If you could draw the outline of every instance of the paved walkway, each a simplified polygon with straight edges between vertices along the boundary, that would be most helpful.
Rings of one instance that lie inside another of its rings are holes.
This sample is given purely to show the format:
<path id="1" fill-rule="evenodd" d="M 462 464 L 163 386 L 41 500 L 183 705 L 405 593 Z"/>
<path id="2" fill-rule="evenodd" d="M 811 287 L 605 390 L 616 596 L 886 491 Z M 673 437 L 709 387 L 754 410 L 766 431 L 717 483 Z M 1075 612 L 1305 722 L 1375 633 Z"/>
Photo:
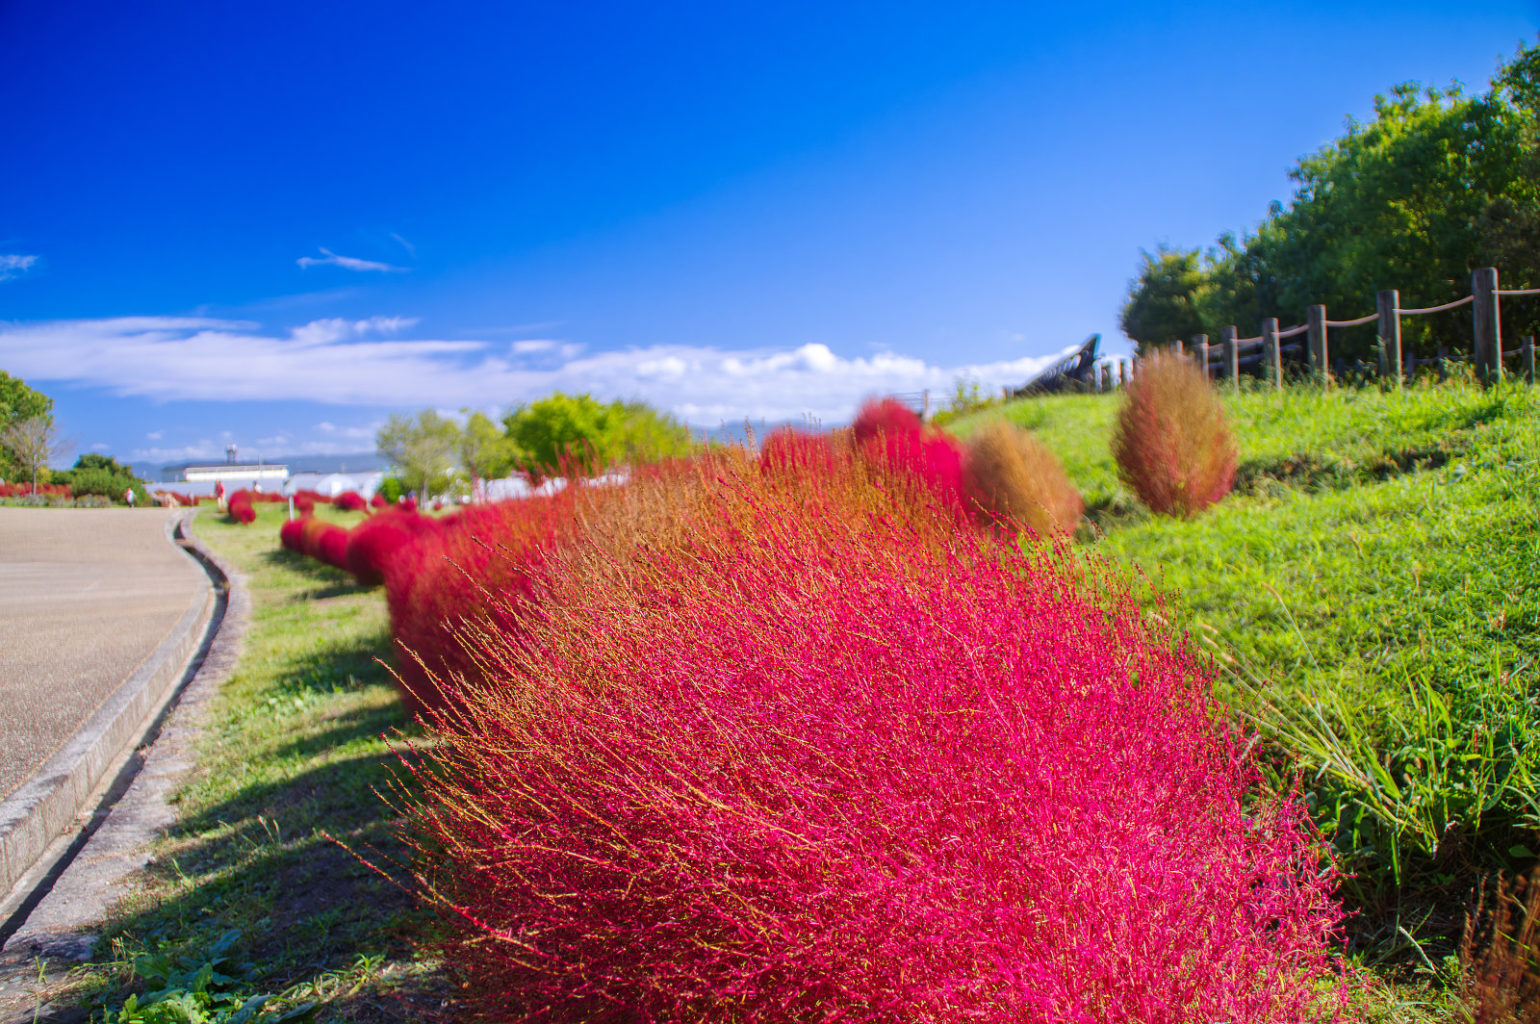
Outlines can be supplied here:
<path id="1" fill-rule="evenodd" d="M 200 569 L 165 538 L 168 512 L 158 509 L 46 509 L 0 508 L 0 801 L 33 775 L 168 636 L 207 581 Z"/>

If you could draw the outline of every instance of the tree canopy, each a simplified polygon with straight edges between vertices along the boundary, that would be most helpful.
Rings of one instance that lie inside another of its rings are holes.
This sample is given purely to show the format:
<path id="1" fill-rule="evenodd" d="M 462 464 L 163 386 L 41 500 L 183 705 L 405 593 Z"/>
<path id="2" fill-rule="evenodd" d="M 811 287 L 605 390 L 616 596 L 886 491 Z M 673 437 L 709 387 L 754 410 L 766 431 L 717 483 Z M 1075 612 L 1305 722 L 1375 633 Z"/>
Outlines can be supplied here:
<path id="1" fill-rule="evenodd" d="M 1236 324 L 1249 335 L 1263 317 L 1277 316 L 1285 326 L 1302 322 L 1306 306 L 1323 302 L 1333 320 L 1371 314 L 1379 289 L 1398 288 L 1403 308 L 1429 307 L 1469 294 L 1471 269 L 1495 265 L 1507 287 L 1540 285 L 1540 46 L 1526 46 L 1500 67 L 1488 91 L 1471 97 L 1457 86 L 1437 90 L 1406 83 L 1375 99 L 1375 115 L 1367 124 L 1350 121 L 1343 136 L 1297 162 L 1289 175 L 1297 186 L 1289 204 L 1275 203 L 1254 233 L 1224 234 L 1208 252 L 1161 249 L 1154 258 L 1147 253 L 1123 310 L 1123 329 L 1141 345 L 1162 344 L 1200 332 L 1216 336 L 1224 325 Z M 1469 309 L 1403 321 L 1405 343 L 1424 356 L 1441 343 L 1456 349 L 1470 344 Z M 1505 333 L 1533 333 L 1540 324 L 1540 303 L 1514 303 L 1504 307 Z M 1334 338 L 1334 350 L 1350 358 L 1367 355 L 1375 345 L 1372 326 Z"/>
<path id="2" fill-rule="evenodd" d="M 652 461 L 689 452 L 693 442 L 688 429 L 669 416 L 641 402 L 600 402 L 588 394 L 570 395 L 557 392 L 514 410 L 499 425 L 483 412 L 466 410 L 463 426 L 429 408 L 414 415 L 392 414 L 376 434 L 377 448 L 402 483 L 424 495 L 444 493 L 457 473 L 474 480 L 496 478 L 518 471 L 537 481 L 562 474 L 593 475 L 618 464 Z"/>
<path id="3" fill-rule="evenodd" d="M 31 420 L 41 420 L 52 426 L 53 401 L 50 397 L 30 387 L 22 380 L 0 370 L 0 432 L 3 432 L 15 424 Z M 0 439 L 0 479 L 10 480 L 20 472 L 28 471 L 9 442 Z"/>

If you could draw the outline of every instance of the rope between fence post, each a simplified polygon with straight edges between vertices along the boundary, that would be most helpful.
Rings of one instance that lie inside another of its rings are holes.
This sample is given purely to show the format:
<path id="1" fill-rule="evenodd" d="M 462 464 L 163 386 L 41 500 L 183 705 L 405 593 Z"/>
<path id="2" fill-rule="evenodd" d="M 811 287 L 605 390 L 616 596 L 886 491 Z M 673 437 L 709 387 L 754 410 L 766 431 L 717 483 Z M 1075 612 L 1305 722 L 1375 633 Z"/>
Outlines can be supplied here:
<path id="1" fill-rule="evenodd" d="M 1378 318 L 1378 312 L 1366 316 L 1355 319 L 1338 321 L 1329 320 L 1325 321 L 1325 325 L 1329 327 L 1348 327 L 1366 324 L 1376 321 Z"/>
<path id="2" fill-rule="evenodd" d="M 1308 324 L 1293 327 L 1285 330 L 1280 330 L 1277 334 L 1277 338 L 1282 339 L 1292 337 L 1306 333 L 1309 329 Z"/>
<path id="3" fill-rule="evenodd" d="M 1438 306 L 1416 309 L 1399 309 L 1398 314 L 1403 315 L 1428 314 L 1440 312 L 1473 302 L 1474 296 L 1466 296 Z"/>
<path id="4" fill-rule="evenodd" d="M 1532 288 L 1528 289 L 1498 290 L 1495 293 L 1500 296 L 1512 297 L 1516 297 L 1540 295 L 1540 288 Z"/>

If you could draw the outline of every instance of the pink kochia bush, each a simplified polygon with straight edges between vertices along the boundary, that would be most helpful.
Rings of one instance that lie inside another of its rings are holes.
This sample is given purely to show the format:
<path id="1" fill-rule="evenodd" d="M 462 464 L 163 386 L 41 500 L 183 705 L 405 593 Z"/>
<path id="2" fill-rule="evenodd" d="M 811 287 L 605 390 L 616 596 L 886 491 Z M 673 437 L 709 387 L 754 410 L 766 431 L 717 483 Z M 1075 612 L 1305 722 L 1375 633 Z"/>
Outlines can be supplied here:
<path id="1" fill-rule="evenodd" d="M 958 527 L 950 510 L 909 500 L 832 446 L 833 465 L 802 476 L 719 454 L 665 488 L 634 481 L 603 508 L 585 509 L 583 535 L 545 557 L 541 597 L 510 641 L 468 631 L 466 643 L 486 653 L 483 678 L 460 686 L 457 709 L 431 718 L 441 739 L 403 757 L 414 778 L 405 809 L 422 885 L 458 924 L 443 949 L 466 1000 L 458 1019 L 490 1021 L 1019 1022 L 1274 1022 L 1331 1019 L 1344 999 L 1342 966 L 1327 950 L 1340 919 L 1301 804 L 1263 795 L 1246 734 L 1226 722 L 1198 658 L 1146 620 L 1123 584 L 1057 556 L 1027 554 Z"/>
<path id="2" fill-rule="evenodd" d="M 355 512 L 368 510 L 368 503 L 355 491 L 343 491 L 333 499 L 334 507 L 342 511 Z"/>

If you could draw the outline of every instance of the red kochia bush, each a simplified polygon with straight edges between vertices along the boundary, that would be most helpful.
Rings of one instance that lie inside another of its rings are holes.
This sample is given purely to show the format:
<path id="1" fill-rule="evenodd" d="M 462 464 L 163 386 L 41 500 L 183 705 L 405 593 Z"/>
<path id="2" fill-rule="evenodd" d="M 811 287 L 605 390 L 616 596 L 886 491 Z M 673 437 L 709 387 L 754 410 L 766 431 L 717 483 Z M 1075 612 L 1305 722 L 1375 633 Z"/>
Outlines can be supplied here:
<path id="1" fill-rule="evenodd" d="M 369 501 L 369 507 L 376 509 L 382 509 L 386 507 L 388 503 L 382 493 L 376 492 Z"/>
<path id="2" fill-rule="evenodd" d="M 964 479 L 962 450 L 950 436 L 932 428 L 926 428 L 915 413 L 894 399 L 867 401 L 851 426 L 856 440 L 870 458 L 897 471 L 910 474 L 930 488 L 940 504 L 956 513 L 964 511 Z"/>
<path id="3" fill-rule="evenodd" d="M 666 491 L 631 485 L 621 505 L 591 519 L 583 540 L 550 555 L 546 600 L 501 653 L 501 676 L 463 689 L 466 711 L 437 718 L 442 739 L 408 759 L 419 801 L 407 804 L 423 884 L 459 924 L 444 953 L 462 984 L 461 1020 L 633 1021 L 1130 1022 L 1306 1021 L 1332 1015 L 1342 974 L 1327 945 L 1339 920 L 1299 802 L 1262 797 L 1247 737 L 1224 721 L 1197 658 L 1145 621 L 1127 590 L 1094 571 L 1024 554 L 956 529 L 946 510 L 913 512 L 858 478 L 859 464 L 812 490 L 792 478 L 723 462 Z"/>
<path id="4" fill-rule="evenodd" d="M 253 504 L 253 496 L 251 492 L 243 489 L 233 493 L 227 500 L 227 512 L 231 518 L 242 524 L 250 524 L 255 520 L 256 514 Z"/>
<path id="5" fill-rule="evenodd" d="M 506 646 L 524 635 L 533 604 L 540 598 L 543 563 L 549 552 L 569 539 L 578 527 L 573 511 L 579 488 L 574 487 L 558 493 L 471 507 L 401 549 L 386 567 L 385 585 L 396 655 L 396 672 L 409 713 L 420 716 L 426 708 L 444 708 L 453 703 L 443 684 L 453 679 L 479 673 L 478 647 L 463 634 L 494 631 Z"/>
<path id="6" fill-rule="evenodd" d="M 434 530 L 437 526 L 433 519 L 412 512 L 395 509 L 386 509 L 362 521 L 349 532 L 346 557 L 346 567 L 363 585 L 377 585 L 384 582 L 386 570 L 390 561 L 419 537 Z"/>
<path id="7" fill-rule="evenodd" d="M 339 510 L 353 512 L 366 510 L 369 504 L 355 491 L 344 491 L 333 499 L 334 506 Z"/>
<path id="8" fill-rule="evenodd" d="M 1159 514 L 1193 516 L 1229 493 L 1237 466 L 1237 451 L 1223 408 L 1202 371 L 1187 360 L 1158 351 L 1140 362 L 1138 371 L 1129 385 L 1114 428 L 1112 450 L 1122 479 L 1148 508 Z"/>
<path id="9" fill-rule="evenodd" d="M 303 547 L 302 536 L 305 524 L 305 519 L 286 520 L 280 527 L 279 536 L 281 546 L 286 550 L 301 554 L 306 554 Z"/>
<path id="10" fill-rule="evenodd" d="M 0 498 L 26 497 L 35 494 L 41 496 L 69 499 L 73 497 L 71 485 L 40 484 L 34 489 L 30 482 L 12 484 L 0 483 Z"/>

